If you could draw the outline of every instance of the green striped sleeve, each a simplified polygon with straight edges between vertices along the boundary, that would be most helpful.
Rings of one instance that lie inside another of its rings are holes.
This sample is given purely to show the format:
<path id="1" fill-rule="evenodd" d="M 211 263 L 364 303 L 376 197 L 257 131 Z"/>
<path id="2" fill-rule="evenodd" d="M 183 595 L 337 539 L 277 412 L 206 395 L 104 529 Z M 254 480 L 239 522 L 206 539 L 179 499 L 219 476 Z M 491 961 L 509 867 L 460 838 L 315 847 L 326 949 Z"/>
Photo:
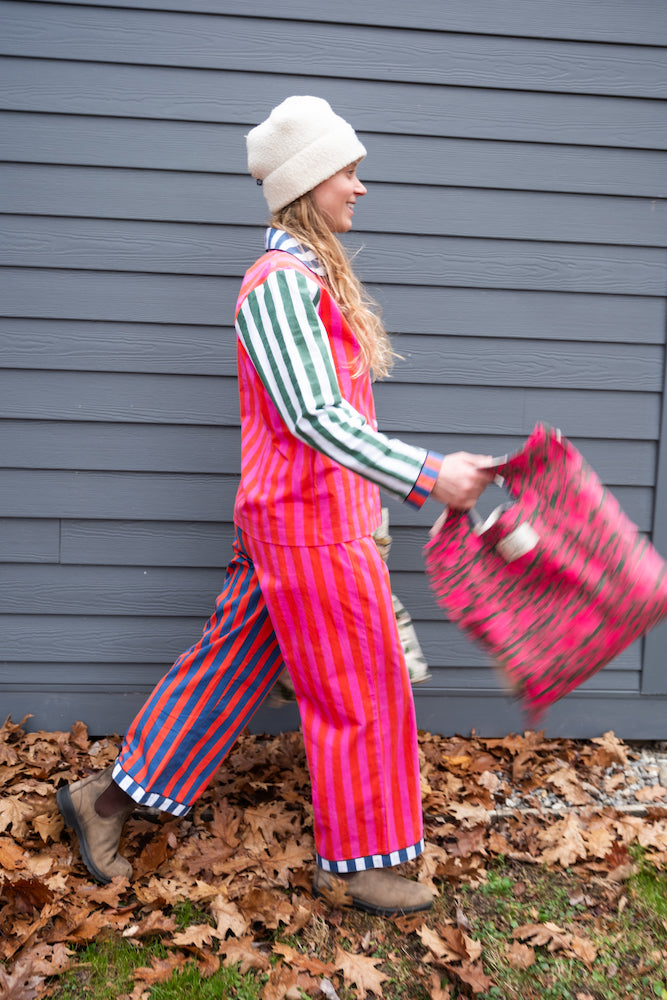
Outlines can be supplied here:
<path id="1" fill-rule="evenodd" d="M 341 397 L 328 335 L 317 313 L 321 286 L 295 269 L 286 269 L 273 273 L 244 300 L 237 317 L 238 336 L 269 395 L 291 433 L 333 460 L 370 480 L 399 498 L 415 502 L 413 488 L 419 479 L 427 457 L 426 450 L 386 436 L 372 428 L 363 416 Z"/>

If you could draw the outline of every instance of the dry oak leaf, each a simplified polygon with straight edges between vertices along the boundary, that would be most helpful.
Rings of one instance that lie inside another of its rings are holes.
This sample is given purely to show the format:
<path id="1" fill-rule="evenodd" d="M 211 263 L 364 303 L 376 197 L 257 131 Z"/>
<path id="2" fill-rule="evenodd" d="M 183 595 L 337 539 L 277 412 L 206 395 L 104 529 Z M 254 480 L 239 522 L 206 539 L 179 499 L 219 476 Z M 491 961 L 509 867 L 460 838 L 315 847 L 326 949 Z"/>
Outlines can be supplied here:
<path id="1" fill-rule="evenodd" d="M 286 943 L 276 942 L 273 946 L 273 953 L 281 955 L 289 965 L 305 971 L 315 976 L 320 976 L 329 975 L 333 970 L 331 963 L 325 963 L 316 957 L 303 953 Z"/>
<path id="2" fill-rule="evenodd" d="M 134 970 L 133 975 L 135 982 L 140 982 L 152 985 L 156 983 L 163 982 L 169 979 L 177 969 L 182 968 L 186 960 L 185 956 L 179 952 L 169 952 L 167 958 L 151 957 L 151 967 L 139 967 Z"/>
<path id="3" fill-rule="evenodd" d="M 221 963 L 218 954 L 208 949 L 202 950 L 197 950 L 196 955 L 197 967 L 200 973 L 204 978 L 208 978 L 218 972 Z"/>
<path id="4" fill-rule="evenodd" d="M 365 998 L 369 990 L 380 998 L 383 994 L 382 985 L 389 977 L 378 968 L 381 960 L 377 960 L 361 955 L 356 955 L 345 951 L 336 944 L 336 953 L 334 961 L 334 968 L 342 971 L 345 983 L 348 987 L 355 983 L 358 988 L 360 997 Z"/>
<path id="5" fill-rule="evenodd" d="M 33 811 L 31 806 L 18 796 L 9 795 L 0 799 L 0 832 L 5 832 L 11 825 L 13 837 L 19 841 L 25 839 L 28 833 L 27 821 L 31 816 Z"/>
<path id="6" fill-rule="evenodd" d="M 424 923 L 417 933 L 425 947 L 429 949 L 436 958 L 451 961 L 457 961 L 461 959 L 462 955 L 458 950 L 451 949 L 438 933 L 430 928 Z"/>
<path id="7" fill-rule="evenodd" d="M 30 956 L 34 973 L 46 976 L 56 976 L 67 970 L 72 963 L 74 953 L 69 951 L 63 943 L 56 943 L 52 946 L 43 942 L 36 945 L 23 955 Z"/>
<path id="8" fill-rule="evenodd" d="M 598 950 L 592 941 L 586 938 L 573 934 L 571 946 L 571 951 L 576 957 L 581 959 L 590 969 L 597 956 Z"/>
<path id="9" fill-rule="evenodd" d="M 24 849 L 10 837 L 5 837 L 0 837 L 0 867 L 7 871 L 13 871 L 17 868 L 24 868 L 23 864 L 18 863 L 24 858 Z"/>
<path id="10" fill-rule="evenodd" d="M 298 972 L 289 968 L 281 964 L 271 969 L 268 980 L 263 989 L 261 996 L 262 1000 L 291 1000 L 291 998 L 299 1000 L 302 994 L 298 988 Z"/>
<path id="11" fill-rule="evenodd" d="M 288 887 L 290 882 L 289 875 L 290 871 L 302 868 L 311 863 L 313 855 L 313 844 L 309 839 L 304 842 L 290 841 L 281 848 L 273 851 L 261 861 L 262 866 L 267 873 L 272 873 L 274 878 L 283 886 Z"/>
<path id="12" fill-rule="evenodd" d="M 454 978 L 464 983 L 470 987 L 475 994 L 487 991 L 494 985 L 494 980 L 484 973 L 481 963 L 475 965 L 469 964 L 464 964 L 460 966 L 455 966 L 445 965 L 446 971 Z"/>
<path id="13" fill-rule="evenodd" d="M 154 935 L 163 935 L 170 934 L 175 931 L 177 926 L 175 918 L 167 915 L 159 910 L 152 910 L 142 921 L 127 928 L 122 932 L 122 936 L 126 938 L 139 938 L 148 937 Z"/>
<path id="14" fill-rule="evenodd" d="M 529 946 L 516 941 L 507 949 L 507 957 L 509 965 L 514 969 L 527 969 L 535 962 L 535 951 Z"/>
<path id="15" fill-rule="evenodd" d="M 290 926 L 294 918 L 294 911 L 292 903 L 280 894 L 263 889 L 252 889 L 236 899 L 238 908 L 246 920 L 253 923 L 260 923 L 270 929 L 276 929 L 280 922 Z"/>
<path id="16" fill-rule="evenodd" d="M 201 948 L 205 945 L 210 945 L 214 936 L 218 936 L 214 928 L 208 924 L 194 924 L 187 927 L 184 931 L 177 933 L 172 936 L 172 940 L 175 945 L 183 947 L 192 946 L 197 948 Z"/>
<path id="17" fill-rule="evenodd" d="M 441 984 L 441 977 L 437 972 L 433 971 L 431 974 L 428 989 L 431 1000 L 451 1000 L 452 995 L 450 986 L 446 986 L 443 988 Z"/>
<path id="18" fill-rule="evenodd" d="M 35 878 L 21 878 L 13 881 L 6 881 L 2 888 L 2 895 L 9 900 L 17 913 L 31 913 L 36 910 L 41 911 L 47 903 L 51 902 L 53 898 L 53 893 L 43 882 Z"/>
<path id="19" fill-rule="evenodd" d="M 587 852 L 581 829 L 581 824 L 577 816 L 572 814 L 554 823 L 546 830 L 539 832 L 538 839 L 546 846 L 542 853 L 543 860 L 549 864 L 558 862 L 564 867 L 569 867 L 578 860 L 586 858 Z"/>
<path id="20" fill-rule="evenodd" d="M 329 888 L 323 887 L 318 890 L 318 893 L 332 909 L 344 908 L 352 906 L 352 898 L 348 893 L 345 881 L 332 875 Z"/>
<path id="21" fill-rule="evenodd" d="M 446 811 L 448 815 L 452 815 L 460 822 L 468 827 L 472 827 L 480 825 L 489 825 L 491 818 L 491 812 L 482 806 L 468 805 L 464 803 L 450 803 L 447 807 Z"/>
<path id="22" fill-rule="evenodd" d="M 19 961 L 10 973 L 6 972 L 4 968 L 0 965 L 0 997 L 4 1000 L 35 1000 L 40 994 L 39 988 L 44 982 L 43 977 L 32 974 L 32 969 L 29 960 L 25 962 Z"/>
<path id="23" fill-rule="evenodd" d="M 550 784 L 560 791 L 567 802 L 573 805 L 584 805 L 591 802 L 591 797 L 581 786 L 578 775 L 574 769 L 568 766 L 564 766 L 555 772 L 549 775 L 545 779 L 546 783 Z"/>
<path id="24" fill-rule="evenodd" d="M 111 908 L 119 907 L 121 897 L 129 889 L 130 883 L 128 878 L 117 876 L 105 886 L 92 885 L 87 883 L 77 885 L 76 890 L 77 894 L 82 897 L 85 902 L 92 903 L 103 904 Z"/>
<path id="25" fill-rule="evenodd" d="M 572 935 L 551 922 L 546 922 L 537 924 L 524 924 L 513 931 L 513 938 L 525 941 L 530 941 L 533 946 L 546 946 L 549 952 L 554 952 L 561 949 L 567 949 L 571 946 Z"/>
<path id="26" fill-rule="evenodd" d="M 595 817 L 586 828 L 582 830 L 582 838 L 585 844 L 588 855 L 593 857 L 602 858 L 607 857 L 614 843 L 615 837 L 610 828 L 609 821 L 599 817 Z"/>
<path id="27" fill-rule="evenodd" d="M 216 936 L 224 939 L 229 931 L 236 937 L 240 937 L 248 931 L 249 923 L 234 902 L 219 893 L 211 902 L 209 906 L 210 911 L 216 922 Z"/>
<path id="28" fill-rule="evenodd" d="M 627 764 L 627 751 L 624 745 L 615 735 L 612 731 L 608 731 L 600 737 L 591 739 L 591 742 L 599 746 L 601 749 L 594 753 L 595 761 L 605 767 L 612 763 L 619 763 L 623 765 Z"/>
<path id="29" fill-rule="evenodd" d="M 667 825 L 663 822 L 650 822 L 646 821 L 640 831 L 638 837 L 638 843 L 643 847 L 653 847 L 660 851 L 667 849 Z"/>
<path id="30" fill-rule="evenodd" d="M 269 961 L 268 956 L 255 947 L 252 937 L 246 936 L 240 939 L 230 938 L 220 943 L 219 952 L 225 956 L 229 964 L 240 963 L 240 969 L 243 974 L 253 968 L 264 970 L 269 969 Z"/>
<path id="31" fill-rule="evenodd" d="M 650 787 L 645 787 L 638 789 L 635 793 L 635 798 L 637 801 L 644 802 L 656 801 L 664 798 L 667 793 L 667 789 L 658 784 Z"/>

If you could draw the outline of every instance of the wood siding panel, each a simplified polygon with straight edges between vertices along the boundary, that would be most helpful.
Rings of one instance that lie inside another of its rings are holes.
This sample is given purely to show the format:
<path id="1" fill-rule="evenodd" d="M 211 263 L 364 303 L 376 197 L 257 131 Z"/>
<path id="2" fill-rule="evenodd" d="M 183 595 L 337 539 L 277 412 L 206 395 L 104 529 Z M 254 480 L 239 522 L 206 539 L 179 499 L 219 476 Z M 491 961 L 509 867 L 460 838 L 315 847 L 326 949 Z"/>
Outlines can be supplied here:
<path id="1" fill-rule="evenodd" d="M 292 22 L 279 19 L 217 15 L 193 17 L 189 14 L 90 8 L 83 6 L 42 7 L 37 18 L 32 4 L 4 0 L 2 51 L 17 56 L 130 64 L 255 72 L 258 67 L 271 65 L 278 51 L 285 66 L 298 66 L 303 74 L 369 80 L 399 81 L 511 89 L 602 94 L 626 94 L 635 97 L 667 97 L 667 53 L 659 47 L 595 44 L 431 31 L 386 28 L 343 23 Z"/>
<path id="2" fill-rule="evenodd" d="M 388 281 L 398 284 L 442 285 L 628 294 L 656 296 L 663 292 L 667 253 L 663 248 L 589 245 L 533 241 L 363 233 L 363 229 L 345 243 L 353 249 L 364 248 L 357 267 L 361 278 L 367 282 Z M 150 272 L 241 277 L 239 261 L 248 266 L 262 252 L 257 230 L 245 227 L 108 220 L 6 215 L 0 234 L 0 265 L 14 266 Z"/>
<path id="3" fill-rule="evenodd" d="M 351 88 L 349 81 L 322 77 L 317 80 L 317 91 L 360 131 L 477 138 L 653 149 L 667 149 L 661 103 L 650 99 L 513 91 L 509 100 L 506 91 L 476 87 L 439 87 L 435 85 L 366 81 Z M 266 113 L 267 106 L 304 89 L 302 76 L 236 73 L 232 71 L 198 70 L 6 57 L 0 60 L 0 91 L 5 110 L 97 115 L 236 123 L 251 126 Z"/>
<path id="4" fill-rule="evenodd" d="M 382 307 L 389 329 L 396 333 L 633 342 L 660 344 L 664 341 L 665 297 L 526 291 L 518 295 L 511 289 L 375 285 L 370 286 Z M 93 271 L 68 272 L 45 268 L 0 268 L 0 295 L 5 317 L 15 317 L 22 324 L 12 336 L 12 346 L 21 349 L 24 335 L 30 335 L 33 322 L 54 317 L 79 321 L 180 324 L 190 330 L 192 322 L 211 327 L 233 315 L 240 279 L 199 276 L 108 273 Z M 83 358 L 88 325 L 80 323 L 84 344 L 74 343 Z M 119 371 L 125 370 L 122 356 L 118 361 Z M 210 337 L 210 331 L 200 330 L 200 336 Z M 46 328 L 34 322 L 36 332 Z M 90 362 L 82 367 L 96 369 Z"/>
<path id="5" fill-rule="evenodd" d="M 354 0 L 338 0 L 335 16 L 343 23 L 385 25 L 442 31 L 524 36 L 542 38 L 549 37 L 662 45 L 667 45 L 667 17 L 662 0 L 634 0 L 632 5 L 619 4 L 616 0 L 596 0 L 595 4 L 583 3 L 579 0 L 561 0 L 557 3 L 544 5 L 543 0 L 524 0 L 520 3 L 498 5 L 497 0 L 448 0 L 446 5 L 426 0 L 414 0 L 409 6 L 398 0 L 367 0 L 363 5 Z M 331 10 L 327 5 L 304 4 L 303 0 L 281 0 L 280 17 L 291 20 L 331 21 Z M 123 7 L 183 11 L 185 0 L 88 0 L 89 5 L 99 7 Z M 188 0 L 188 11 L 204 13 L 221 13 L 221 0 Z M 253 15 L 262 19 L 276 17 L 275 0 L 254 0 Z M 242 15 L 248 14 L 247 0 L 224 0 L 224 13 Z M 68 3 L 68 0 L 44 0 L 44 2 Z"/>
<path id="6" fill-rule="evenodd" d="M 667 189 L 663 154 L 649 149 L 618 149 L 531 142 L 504 142 L 388 133 L 362 135 L 369 154 L 363 165 L 364 179 L 373 182 L 404 182 L 410 184 L 447 184 L 483 188 L 665 197 Z M 241 175 L 249 191 L 255 183 L 247 177 L 244 150 L 245 127 L 233 124 L 110 118 L 88 115 L 27 113 L 0 111 L 0 126 L 13 159 L 22 163 L 65 164 Z M 254 193 L 257 212 L 262 200 Z"/>
<path id="7" fill-rule="evenodd" d="M 360 201 L 356 211 L 357 227 L 369 232 L 385 232 L 389 218 L 392 232 L 475 237 L 605 243 L 660 247 L 667 246 L 667 202 L 648 199 L 494 190 L 482 191 L 465 188 L 385 183 L 374 186 L 369 199 Z M 261 225 L 266 213 L 247 177 L 174 171 L 128 170 L 31 164 L 0 164 L 0 212 L 19 214 L 148 220 L 246 225 L 251 222 Z"/>

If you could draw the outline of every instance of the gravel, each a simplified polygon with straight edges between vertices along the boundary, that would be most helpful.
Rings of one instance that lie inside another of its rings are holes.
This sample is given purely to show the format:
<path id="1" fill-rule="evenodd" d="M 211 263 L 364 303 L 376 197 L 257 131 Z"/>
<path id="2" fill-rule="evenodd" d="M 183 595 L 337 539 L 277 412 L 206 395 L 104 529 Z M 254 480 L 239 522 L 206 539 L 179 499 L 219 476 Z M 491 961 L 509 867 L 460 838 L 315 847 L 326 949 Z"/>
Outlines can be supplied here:
<path id="1" fill-rule="evenodd" d="M 517 811 L 524 813 L 544 813 L 565 814 L 569 812 L 607 807 L 638 815 L 644 815 L 650 807 L 667 806 L 667 746 L 661 742 L 657 744 L 627 745 L 628 758 L 625 764 L 614 763 L 604 770 L 597 784 L 581 779 L 577 785 L 589 799 L 584 803 L 574 803 L 562 794 L 546 785 L 525 794 L 513 787 L 493 811 L 495 816 L 505 816 Z"/>

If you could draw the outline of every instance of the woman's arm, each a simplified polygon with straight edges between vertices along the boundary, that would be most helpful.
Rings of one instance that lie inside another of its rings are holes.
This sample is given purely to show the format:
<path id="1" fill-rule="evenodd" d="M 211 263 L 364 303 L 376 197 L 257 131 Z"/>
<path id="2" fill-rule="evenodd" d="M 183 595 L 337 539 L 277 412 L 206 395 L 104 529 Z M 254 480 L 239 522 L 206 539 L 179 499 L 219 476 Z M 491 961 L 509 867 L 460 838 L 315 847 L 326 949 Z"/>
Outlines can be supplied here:
<path id="1" fill-rule="evenodd" d="M 237 317 L 238 336 L 269 395 L 289 430 L 298 438 L 340 464 L 363 476 L 402 500 L 419 507 L 436 487 L 434 498 L 455 506 L 469 506 L 468 497 L 478 484 L 477 496 L 488 482 L 487 475 L 476 477 L 470 463 L 463 463 L 386 436 L 376 430 L 341 395 L 328 336 L 316 310 L 321 290 L 319 284 L 295 269 L 287 268 L 273 273 L 244 300 Z M 462 488 L 456 487 L 459 474 L 462 480 Z"/>

